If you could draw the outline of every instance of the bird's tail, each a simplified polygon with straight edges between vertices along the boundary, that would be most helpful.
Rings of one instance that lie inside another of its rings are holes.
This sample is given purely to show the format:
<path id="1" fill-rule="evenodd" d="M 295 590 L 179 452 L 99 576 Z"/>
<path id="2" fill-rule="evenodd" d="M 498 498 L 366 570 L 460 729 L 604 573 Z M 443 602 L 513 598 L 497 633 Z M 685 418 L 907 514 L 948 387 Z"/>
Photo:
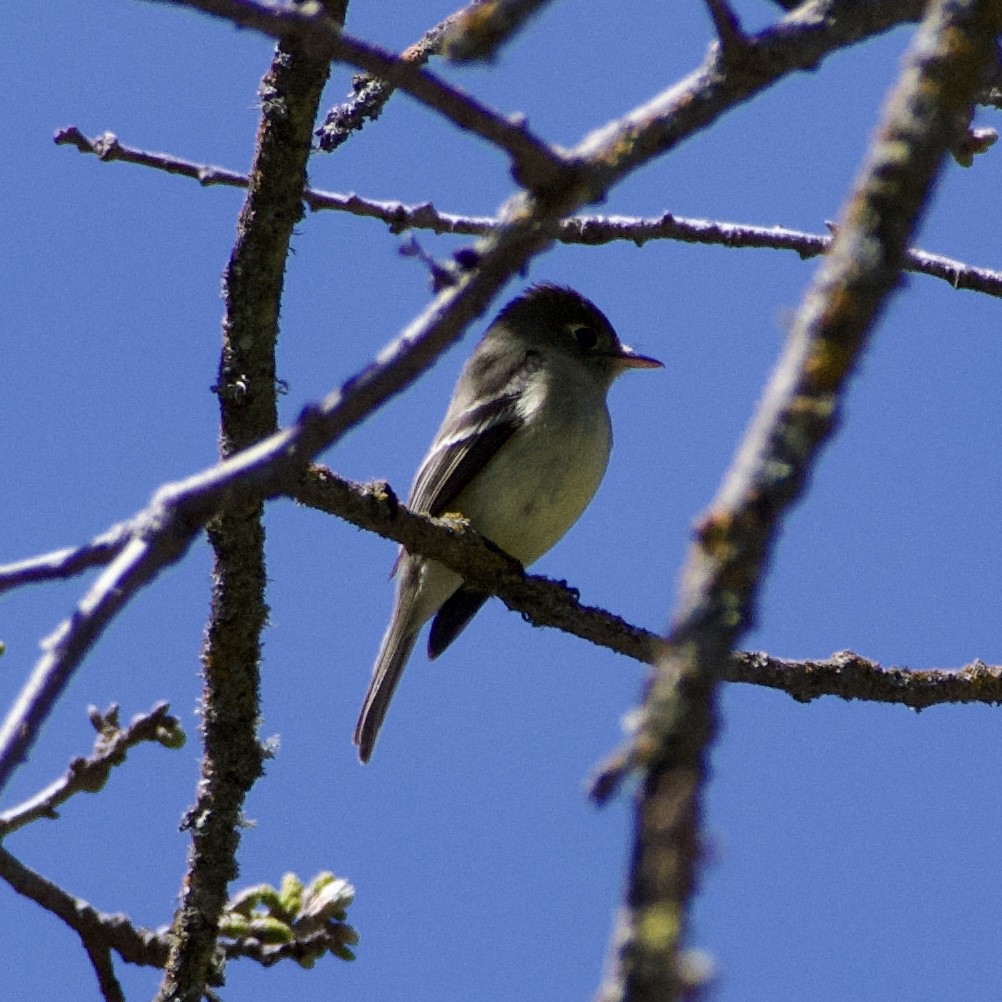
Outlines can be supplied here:
<path id="1" fill-rule="evenodd" d="M 354 742 L 358 747 L 359 758 L 364 763 L 370 759 L 379 731 L 398 683 L 415 644 L 420 628 L 420 622 L 416 628 L 406 622 L 406 617 L 397 614 L 393 617 L 382 642 L 373 670 L 373 674 L 354 733 Z"/>

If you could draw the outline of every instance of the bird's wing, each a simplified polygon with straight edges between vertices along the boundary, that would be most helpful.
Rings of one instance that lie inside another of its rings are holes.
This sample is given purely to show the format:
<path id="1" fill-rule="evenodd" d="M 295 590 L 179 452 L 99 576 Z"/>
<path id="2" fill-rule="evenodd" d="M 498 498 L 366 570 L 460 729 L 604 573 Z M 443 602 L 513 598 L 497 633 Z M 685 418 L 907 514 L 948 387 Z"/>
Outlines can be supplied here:
<path id="1" fill-rule="evenodd" d="M 437 658 L 452 642 L 470 621 L 490 596 L 485 593 L 462 586 L 449 597 L 436 614 L 431 627 L 428 640 L 428 656 L 431 661 Z"/>
<path id="2" fill-rule="evenodd" d="M 437 516 L 449 511 L 449 506 L 457 496 L 484 467 L 516 431 L 520 423 L 513 400 L 496 398 L 474 411 L 465 412 L 463 416 L 468 422 L 451 434 L 444 428 L 431 455 L 423 466 L 415 483 L 410 502 L 410 508 Z"/>
<path id="3" fill-rule="evenodd" d="M 420 471 L 411 493 L 410 508 L 437 516 L 447 512 L 459 494 L 493 458 L 524 422 L 517 405 L 526 380 L 535 368 L 537 360 L 531 354 L 505 372 L 494 371 L 496 384 L 485 387 L 483 378 L 479 381 L 481 391 L 487 391 L 488 399 L 474 400 L 459 396 L 453 400 L 430 454 Z M 487 594 L 462 586 L 447 599 L 433 619 L 428 642 L 428 657 L 434 659 L 445 650 L 465 627 L 488 598 Z"/>
<path id="4" fill-rule="evenodd" d="M 413 510 L 437 516 L 449 511 L 449 506 L 524 422 L 516 404 L 526 381 L 535 368 L 535 358 L 527 357 L 503 374 L 497 386 L 487 388 L 489 393 L 486 399 L 470 400 L 459 397 L 453 400 L 439 433 L 412 489 L 409 505 Z"/>

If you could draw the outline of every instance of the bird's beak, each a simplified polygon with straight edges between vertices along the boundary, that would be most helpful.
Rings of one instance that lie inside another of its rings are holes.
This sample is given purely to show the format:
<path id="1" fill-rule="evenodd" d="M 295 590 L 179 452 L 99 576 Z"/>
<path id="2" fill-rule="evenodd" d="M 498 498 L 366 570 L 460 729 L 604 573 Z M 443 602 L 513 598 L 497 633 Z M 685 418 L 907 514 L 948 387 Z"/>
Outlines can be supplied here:
<path id="1" fill-rule="evenodd" d="M 620 350 L 616 357 L 619 367 L 623 369 L 647 369 L 664 368 L 663 363 L 657 359 L 639 354 L 627 345 L 620 345 Z"/>

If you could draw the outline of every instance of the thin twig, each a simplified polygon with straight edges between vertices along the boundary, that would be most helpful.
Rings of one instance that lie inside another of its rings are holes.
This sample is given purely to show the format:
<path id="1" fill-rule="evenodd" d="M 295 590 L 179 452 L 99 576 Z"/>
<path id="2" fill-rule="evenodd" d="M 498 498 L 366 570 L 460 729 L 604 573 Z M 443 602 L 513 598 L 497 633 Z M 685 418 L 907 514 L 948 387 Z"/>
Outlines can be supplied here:
<path id="1" fill-rule="evenodd" d="M 647 218 L 619 216 L 575 216 L 554 222 L 552 235 L 559 243 L 597 245 L 624 240 L 640 246 L 650 241 L 664 239 L 693 244 L 795 251 L 804 260 L 826 253 L 833 237 L 783 228 L 683 217 L 666 212 L 659 216 Z M 486 236 L 502 225 L 496 217 L 470 216 L 440 212 L 430 203 L 411 205 L 394 201 L 377 201 L 359 196 L 306 188 L 302 198 L 313 211 L 332 210 L 383 221 L 394 234 L 410 229 L 424 229 L 440 234 Z M 198 180 L 201 184 L 246 187 L 250 179 L 245 175 L 161 153 L 152 153 L 121 144 L 112 132 L 88 139 L 73 125 L 57 132 L 55 142 L 59 145 L 72 145 L 82 153 L 92 153 L 107 161 L 116 160 L 147 166 Z M 979 267 L 915 248 L 906 254 L 904 269 L 944 280 L 956 288 L 1002 297 L 1002 272 Z M 0 567 L 0 592 L 4 586 L 4 575 L 10 568 Z"/>
<path id="2" fill-rule="evenodd" d="M 284 960 L 291 960 L 304 965 L 311 965 L 320 957 L 327 953 L 335 953 L 341 944 L 337 933 L 324 929 L 306 934 L 297 935 L 289 941 L 278 943 L 264 942 L 249 936 L 230 941 L 223 939 L 220 944 L 228 959 L 246 958 L 255 961 L 263 967 L 271 967 Z"/>
<path id="3" fill-rule="evenodd" d="M 91 756 L 73 759 L 65 774 L 34 796 L 14 807 L 0 813 L 0 840 L 39 818 L 55 818 L 59 807 L 77 793 L 92 793 L 102 789 L 113 768 L 125 762 L 128 751 L 140 743 L 154 742 L 178 748 L 184 739 L 178 719 L 169 715 L 169 704 L 162 702 L 153 707 L 149 713 L 136 715 L 125 730 L 118 727 L 118 709 L 115 705 L 102 714 L 92 709 L 90 717 L 98 732 Z"/>
<path id="4" fill-rule="evenodd" d="M 794 251 L 804 260 L 826 254 L 834 239 L 829 235 L 812 234 L 776 226 L 764 227 L 746 224 L 680 217 L 665 212 L 661 217 L 646 219 L 623 217 L 575 217 L 562 221 L 557 239 L 563 242 L 604 243 L 621 239 L 631 240 L 640 245 L 651 239 L 669 239 L 681 242 L 735 248 L 756 248 Z M 954 288 L 974 291 L 1002 298 L 1002 272 L 970 265 L 960 261 L 916 248 L 906 252 L 903 266 L 905 270 L 944 280 Z"/>
<path id="5" fill-rule="evenodd" d="M 248 187 L 250 180 L 248 175 L 213 166 L 197 164 L 168 154 L 146 151 L 121 145 L 116 134 L 107 131 L 92 139 L 87 137 L 74 125 L 57 131 L 54 136 L 55 145 L 73 145 L 79 152 L 96 155 L 101 161 L 110 162 L 118 160 L 148 167 L 171 174 L 193 178 L 205 186 L 220 185 L 242 188 Z"/>
<path id="6" fill-rule="evenodd" d="M 67 548 L 5 565 L 0 565 L 0 593 L 27 584 L 71 577 L 95 567 L 106 565 L 118 555 L 133 533 L 133 526 L 128 523 L 122 523 L 111 528 L 88 543 L 78 547 Z"/>

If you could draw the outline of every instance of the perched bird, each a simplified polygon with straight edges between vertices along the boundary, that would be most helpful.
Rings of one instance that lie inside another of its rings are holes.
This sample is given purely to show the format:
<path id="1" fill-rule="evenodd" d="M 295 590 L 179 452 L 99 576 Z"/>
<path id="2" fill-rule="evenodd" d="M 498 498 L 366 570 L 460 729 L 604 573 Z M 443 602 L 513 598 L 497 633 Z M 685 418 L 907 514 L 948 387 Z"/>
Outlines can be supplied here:
<path id="1" fill-rule="evenodd" d="M 662 363 L 622 345 L 604 313 L 573 289 L 538 283 L 504 306 L 463 368 L 443 422 L 417 474 L 408 504 L 413 511 L 439 516 L 448 512 L 462 514 L 476 530 L 526 566 L 552 547 L 577 520 L 597 490 L 608 464 L 613 435 L 605 397 L 616 376 L 630 368 L 660 368 Z M 401 549 L 395 569 L 397 588 L 393 612 L 374 665 L 372 679 L 353 735 L 361 761 L 368 761 L 393 694 L 424 623 L 434 617 L 428 641 L 428 658 L 441 655 L 489 597 L 464 585 L 462 577 L 438 563 Z"/>

